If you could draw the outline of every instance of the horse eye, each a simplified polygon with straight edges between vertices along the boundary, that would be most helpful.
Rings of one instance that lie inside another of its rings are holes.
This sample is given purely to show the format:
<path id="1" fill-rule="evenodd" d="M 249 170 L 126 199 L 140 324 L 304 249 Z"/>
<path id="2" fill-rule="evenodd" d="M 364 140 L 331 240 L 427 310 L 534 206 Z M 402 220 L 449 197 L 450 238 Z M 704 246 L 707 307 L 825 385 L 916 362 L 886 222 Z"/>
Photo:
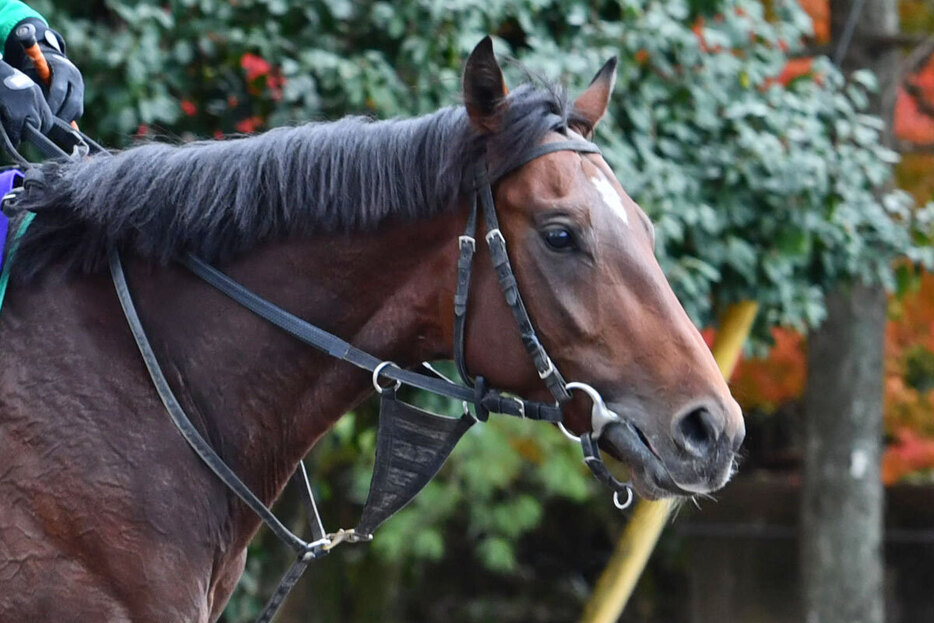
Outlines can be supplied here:
<path id="1" fill-rule="evenodd" d="M 547 245 L 552 249 L 558 251 L 568 251 L 577 248 L 574 237 L 571 231 L 565 228 L 553 228 L 547 230 L 543 233 L 543 237 Z"/>

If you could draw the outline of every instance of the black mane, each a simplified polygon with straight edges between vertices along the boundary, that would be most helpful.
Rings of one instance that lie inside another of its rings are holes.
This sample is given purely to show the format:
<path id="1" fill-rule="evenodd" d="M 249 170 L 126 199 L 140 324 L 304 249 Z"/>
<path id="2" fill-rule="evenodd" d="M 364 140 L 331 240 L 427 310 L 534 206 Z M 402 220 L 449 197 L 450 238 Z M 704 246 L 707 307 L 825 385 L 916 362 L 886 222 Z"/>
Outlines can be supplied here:
<path id="1" fill-rule="evenodd" d="M 210 261 L 222 261 L 238 255 L 267 240 L 293 235 L 373 229 L 386 219 L 420 219 L 450 208 L 471 185 L 473 167 L 481 160 L 485 143 L 493 177 L 510 168 L 514 161 L 556 126 L 565 123 L 569 112 L 563 90 L 525 85 L 511 92 L 499 132 L 482 137 L 470 127 L 464 106 L 447 108 L 426 116 L 404 120 L 374 121 L 359 117 L 273 130 L 254 137 L 200 142 L 179 146 L 154 143 L 128 149 L 111 157 L 96 157 L 79 162 L 41 164 L 27 176 L 34 180 L 16 207 L 38 212 L 17 250 L 16 271 L 20 278 L 30 278 L 51 262 L 64 262 L 69 269 L 90 272 L 105 267 L 106 250 L 111 245 L 144 258 L 165 263 L 190 251 Z"/>

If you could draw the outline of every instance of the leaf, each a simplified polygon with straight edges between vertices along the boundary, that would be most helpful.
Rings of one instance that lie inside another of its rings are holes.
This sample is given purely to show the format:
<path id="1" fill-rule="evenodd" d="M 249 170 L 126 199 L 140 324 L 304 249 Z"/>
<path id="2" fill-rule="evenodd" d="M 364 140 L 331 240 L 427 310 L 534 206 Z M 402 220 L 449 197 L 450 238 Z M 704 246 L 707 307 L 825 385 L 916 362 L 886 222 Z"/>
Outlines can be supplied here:
<path id="1" fill-rule="evenodd" d="M 482 540 L 478 546 L 478 554 L 485 567 L 491 571 L 502 573 L 508 572 L 514 570 L 516 566 L 515 554 L 512 546 L 507 540 L 496 537 L 491 537 Z"/>

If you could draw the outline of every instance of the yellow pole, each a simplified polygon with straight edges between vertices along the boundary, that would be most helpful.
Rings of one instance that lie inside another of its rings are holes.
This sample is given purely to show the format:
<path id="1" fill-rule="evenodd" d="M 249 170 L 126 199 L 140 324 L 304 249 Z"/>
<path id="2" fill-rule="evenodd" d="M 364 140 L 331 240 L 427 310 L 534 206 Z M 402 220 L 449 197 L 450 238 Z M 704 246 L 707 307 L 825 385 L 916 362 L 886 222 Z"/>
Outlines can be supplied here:
<path id="1" fill-rule="evenodd" d="M 617 621 L 627 603 L 665 525 L 672 505 L 670 500 L 646 501 L 638 503 L 605 569 L 602 573 L 586 606 L 579 623 L 613 623 Z M 743 301 L 730 306 L 723 315 L 711 350 L 724 377 L 729 378 L 739 358 L 743 344 L 747 338 L 759 306 L 753 301 Z"/>

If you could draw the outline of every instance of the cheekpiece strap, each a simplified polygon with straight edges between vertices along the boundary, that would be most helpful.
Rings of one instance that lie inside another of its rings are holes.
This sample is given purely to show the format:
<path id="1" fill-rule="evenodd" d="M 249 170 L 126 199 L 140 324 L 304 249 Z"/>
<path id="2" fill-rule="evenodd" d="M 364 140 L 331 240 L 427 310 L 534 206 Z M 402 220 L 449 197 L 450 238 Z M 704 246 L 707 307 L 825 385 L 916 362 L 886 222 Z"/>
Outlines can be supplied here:
<path id="1" fill-rule="evenodd" d="M 469 388 L 473 386 L 472 378 L 467 368 L 465 350 L 466 317 L 473 258 L 476 248 L 477 195 L 472 193 L 467 222 L 464 234 L 458 238 L 459 254 L 457 265 L 457 282 L 454 300 L 454 327 L 453 348 L 454 360 L 461 379 Z"/>
<path id="2" fill-rule="evenodd" d="M 474 192 L 471 196 L 465 233 L 458 239 L 457 283 L 454 302 L 454 326 L 453 353 L 458 372 L 464 383 L 470 387 L 474 387 L 474 380 L 467 369 L 465 349 L 466 317 L 473 256 L 476 250 L 477 201 L 482 205 L 487 234 L 486 238 L 501 289 L 519 327 L 523 342 L 540 376 L 559 404 L 571 399 L 565 387 L 566 382 L 549 357 L 537 336 L 521 297 L 515 276 L 510 264 L 504 238 L 499 226 L 492 194 L 492 183 L 485 163 L 480 163 L 474 171 Z M 563 140 L 540 145 L 527 152 L 521 159 L 499 174 L 498 179 L 542 156 L 559 151 L 572 151 L 582 153 L 600 153 L 599 147 L 589 141 L 577 140 Z M 560 422 L 560 407 L 557 420 L 548 406 L 517 400 L 517 404 L 522 405 L 519 415 Z M 485 415 L 488 401 L 478 399 L 485 393 L 481 389 L 475 402 L 479 414 Z M 498 396 L 499 407 L 509 409 L 508 399 Z"/>
<path id="3" fill-rule="evenodd" d="M 480 184 L 478 192 L 487 228 L 486 238 L 495 272 L 506 301 L 520 330 L 522 340 L 528 353 L 531 357 L 540 377 L 558 402 L 563 403 L 571 398 L 565 387 L 566 382 L 547 354 L 535 331 L 522 299 L 514 273 L 507 253 L 505 239 L 499 227 L 490 184 Z M 478 169 L 477 178 L 485 177 L 485 165 Z"/>

